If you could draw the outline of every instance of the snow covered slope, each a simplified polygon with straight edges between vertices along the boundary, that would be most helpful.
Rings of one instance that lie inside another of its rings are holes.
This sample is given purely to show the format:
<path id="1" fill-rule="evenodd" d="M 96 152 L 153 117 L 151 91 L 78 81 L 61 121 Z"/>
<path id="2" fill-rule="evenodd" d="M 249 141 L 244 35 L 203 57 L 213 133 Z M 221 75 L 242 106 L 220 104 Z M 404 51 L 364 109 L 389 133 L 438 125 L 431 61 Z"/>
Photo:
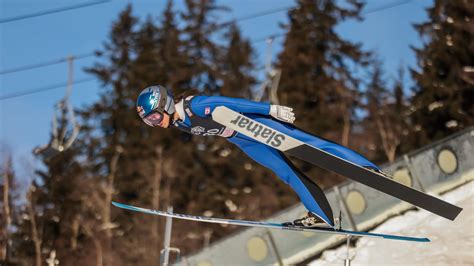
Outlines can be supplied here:
<path id="1" fill-rule="evenodd" d="M 350 249 L 349 256 L 352 260 L 351 265 L 451 265 L 474 265 L 474 180 L 441 196 L 444 199 L 459 206 L 464 209 L 454 222 L 448 220 L 424 211 L 409 211 L 403 215 L 391 218 L 376 228 L 372 232 L 425 236 L 431 239 L 432 243 L 420 243 L 378 240 L 378 239 L 361 238 L 356 242 L 356 246 Z M 345 245 L 336 249 L 324 251 L 320 258 L 310 263 L 310 265 L 344 265 L 347 251 Z"/>

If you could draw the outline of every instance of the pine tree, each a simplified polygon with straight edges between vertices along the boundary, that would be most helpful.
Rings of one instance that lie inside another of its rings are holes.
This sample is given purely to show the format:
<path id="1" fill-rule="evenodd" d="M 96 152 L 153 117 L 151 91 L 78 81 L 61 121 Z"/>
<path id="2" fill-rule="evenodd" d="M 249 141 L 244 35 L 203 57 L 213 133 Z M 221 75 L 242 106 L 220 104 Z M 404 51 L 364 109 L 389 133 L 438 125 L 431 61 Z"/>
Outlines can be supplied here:
<path id="1" fill-rule="evenodd" d="M 111 194 L 116 194 L 115 200 L 126 201 L 140 205 L 146 193 L 139 194 L 147 182 L 147 177 L 151 174 L 147 170 L 151 168 L 148 161 L 141 159 L 152 155 L 153 151 L 151 147 L 157 140 L 151 136 L 150 129 L 144 127 L 137 115 L 135 105 L 136 97 L 143 87 L 156 82 L 152 69 L 157 56 L 153 56 L 154 42 L 156 38 L 156 30 L 149 20 L 139 29 L 138 19 L 132 15 L 132 9 L 129 5 L 120 15 L 112 27 L 109 39 L 104 45 L 103 55 L 105 62 L 97 63 L 87 71 L 98 77 L 105 86 L 98 102 L 82 110 L 82 117 L 90 132 L 86 147 L 91 174 L 96 183 L 100 185 L 93 194 L 94 203 L 88 205 L 85 211 L 89 215 L 86 223 L 82 223 L 82 231 L 93 245 L 96 252 L 103 254 L 97 260 L 102 260 L 107 264 L 116 264 L 118 257 L 111 254 L 123 254 L 120 259 L 126 263 L 130 263 L 135 258 L 144 256 L 147 249 L 131 249 L 135 245 L 145 245 L 136 241 L 151 241 L 141 231 L 142 227 L 130 227 L 134 224 L 147 224 L 139 218 L 130 220 L 127 215 L 120 211 L 114 220 L 111 216 L 114 211 L 107 200 Z M 109 226 L 108 222 L 119 225 L 115 230 L 104 230 L 97 232 L 100 228 Z M 134 234 L 144 236 L 139 240 L 134 238 Z M 100 219 L 95 219 L 93 215 L 100 215 Z M 116 234 L 124 234 L 118 240 Z M 132 230 L 124 232 L 125 228 L 132 228 Z M 147 43 L 143 41 L 148 38 Z"/>
<path id="2" fill-rule="evenodd" d="M 224 36 L 225 40 L 230 40 L 225 48 L 225 50 L 221 65 L 223 72 L 223 85 L 220 91 L 221 94 L 230 97 L 247 98 L 247 99 L 251 98 L 251 88 L 255 85 L 256 81 L 251 72 L 255 67 L 255 64 L 253 60 L 253 50 L 249 41 L 242 37 L 239 29 L 235 23 L 230 25 L 228 32 Z"/>
<path id="3" fill-rule="evenodd" d="M 340 23 L 348 19 L 358 19 L 362 5 L 357 1 L 349 1 L 344 7 L 337 5 L 335 1 L 329 0 L 298 0 L 296 7 L 288 12 L 289 23 L 283 27 L 288 31 L 284 43 L 283 50 L 278 58 L 278 67 L 282 72 L 279 90 L 279 97 L 281 104 L 293 107 L 296 114 L 295 124 L 299 127 L 310 132 L 348 146 L 352 145 L 349 141 L 349 135 L 355 121 L 355 111 L 360 104 L 360 80 L 354 73 L 367 63 L 369 54 L 361 50 L 361 45 L 345 40 L 335 31 L 335 27 Z M 339 182 L 340 178 L 324 173 L 325 178 L 319 179 L 323 187 Z M 317 176 L 323 174 L 314 167 L 301 162 L 301 169 L 310 170 L 308 176 Z"/>
<path id="4" fill-rule="evenodd" d="M 219 26 L 213 14 L 218 11 L 226 9 L 215 4 L 215 0 L 186 0 L 185 3 L 186 10 L 180 14 L 185 25 L 183 32 L 183 39 L 184 43 L 183 48 L 187 56 L 187 63 L 186 67 L 188 76 L 192 78 L 189 85 L 193 88 L 207 95 L 218 94 L 222 85 L 221 74 L 219 69 L 216 64 L 224 49 L 213 40 L 212 36 L 219 27 Z"/>
<path id="5" fill-rule="evenodd" d="M 282 74 L 280 86 L 280 97 L 284 104 L 294 107 L 297 115 L 297 125 L 321 135 L 327 134 L 339 137 L 340 142 L 344 145 L 349 145 L 349 134 L 354 117 L 354 111 L 358 102 L 358 92 L 360 80 L 353 74 L 353 68 L 359 67 L 365 63 L 367 54 L 361 50 L 360 44 L 355 44 L 340 37 L 335 31 L 335 25 L 347 19 L 358 18 L 362 5 L 356 1 L 348 1 L 348 7 L 338 6 L 335 1 L 317 0 L 319 1 L 299 0 L 296 7 L 289 12 L 289 25 L 285 25 L 288 30 L 283 52 L 279 56 L 279 66 L 282 70 Z"/>
<path id="6" fill-rule="evenodd" d="M 141 26 L 132 15 L 130 7 L 125 10 L 114 25 L 109 40 L 104 46 L 105 63 L 97 64 L 88 71 L 99 77 L 106 85 L 100 101 L 84 110 L 83 115 L 92 131 L 90 143 L 88 146 L 91 166 L 100 183 L 107 183 L 111 173 L 115 173 L 113 178 L 114 200 L 123 201 L 136 205 L 162 208 L 168 204 L 173 205 L 176 212 L 188 212 L 194 203 L 205 198 L 192 196 L 199 195 L 204 178 L 213 176 L 209 166 L 198 158 L 203 156 L 195 146 L 189 143 L 189 138 L 180 138 L 181 133 L 174 129 L 151 128 L 143 123 L 136 113 L 135 106 L 136 97 L 143 88 L 153 85 L 165 85 L 170 89 L 178 93 L 190 87 L 190 81 L 193 77 L 187 71 L 187 53 L 183 53 L 184 45 L 181 41 L 180 32 L 174 21 L 175 14 L 170 0 L 158 25 L 149 17 Z M 157 218 L 133 215 L 121 210 L 113 210 L 115 219 L 111 220 L 112 224 L 118 226 L 111 235 L 114 241 L 107 237 L 103 239 L 91 239 L 103 250 L 104 258 L 109 257 L 109 263 L 114 263 L 107 254 L 111 249 L 120 254 L 123 261 L 130 263 L 139 258 L 149 264 L 155 263 L 159 257 L 146 254 L 155 254 L 161 245 L 162 239 L 157 230 Z M 111 165 L 118 147 L 124 150 L 114 171 Z M 184 244 L 184 249 L 195 248 L 196 242 L 189 241 Z M 175 236 L 183 240 L 187 231 L 183 230 Z M 90 229 L 87 235 L 94 236 L 94 231 Z M 98 212 L 90 205 L 90 213 Z M 99 195 L 99 202 L 104 202 L 104 197 Z M 121 234 L 121 238 L 114 238 L 116 234 Z M 93 125 L 100 125 L 96 130 Z M 111 242 L 111 247 L 106 246 Z"/>
<path id="7" fill-rule="evenodd" d="M 87 175 L 83 162 L 79 157 L 81 150 L 81 144 L 77 140 L 72 146 L 51 158 L 43 158 L 44 167 L 36 170 L 36 175 L 31 186 L 29 186 L 26 201 L 20 215 L 22 219 L 18 221 L 16 233 L 18 238 L 16 252 L 28 258 L 37 265 L 41 265 L 41 258 L 47 257 L 51 252 L 55 252 L 63 263 L 67 263 L 82 250 L 71 248 L 71 241 L 74 237 L 72 225 L 75 218 L 82 211 L 82 199 L 88 192 L 82 185 Z M 67 126 L 67 121 L 60 119 L 59 130 Z"/>
<path id="8" fill-rule="evenodd" d="M 425 44 L 420 48 L 414 48 L 418 61 L 418 69 L 411 69 L 412 76 L 416 83 L 412 102 L 415 108 L 412 117 L 418 141 L 417 145 L 422 145 L 434 140 L 441 138 L 474 124 L 474 85 L 472 81 L 472 66 L 474 66 L 474 30 L 472 21 L 474 14 L 474 2 L 467 0 L 454 1 L 444 0 L 436 0 L 433 7 L 427 10 L 429 21 L 414 26 Z"/>
<path id="9" fill-rule="evenodd" d="M 163 14 L 157 43 L 160 48 L 159 58 L 161 63 L 158 68 L 158 73 L 157 73 L 168 88 L 172 88 L 177 95 L 182 94 L 187 89 L 189 89 L 190 78 L 184 70 L 188 59 L 186 53 L 183 53 L 183 41 L 181 40 L 182 30 L 178 28 L 176 21 L 177 14 L 173 9 L 172 0 L 169 0 L 166 8 Z"/>
<path id="10" fill-rule="evenodd" d="M 142 24 L 132 16 L 130 7 L 123 12 L 114 26 L 104 52 L 107 64 L 97 64 L 89 71 L 95 74 L 107 85 L 100 101 L 84 111 L 84 116 L 89 118 L 89 125 L 99 124 L 98 133 L 102 144 L 100 149 L 92 145 L 90 155 L 97 164 L 92 167 L 103 182 L 111 184 L 115 193 L 114 200 L 123 201 L 136 205 L 162 207 L 176 202 L 171 193 L 160 193 L 171 189 L 177 178 L 191 179 L 193 175 L 199 175 L 199 171 L 193 166 L 187 168 L 185 164 L 191 164 L 192 146 L 180 145 L 179 133 L 172 129 L 151 128 L 143 123 L 136 113 L 135 106 L 136 98 L 143 88 L 153 85 L 164 85 L 173 90 L 188 87 L 185 72 L 180 70 L 186 58 L 181 49 L 180 31 L 174 21 L 175 14 L 170 0 L 157 26 L 151 17 Z M 121 255 L 123 261 L 130 263 L 139 258 L 149 264 L 155 264 L 159 256 L 147 256 L 147 254 L 155 254 L 161 245 L 161 237 L 157 232 L 157 218 L 132 215 L 123 211 L 112 209 L 115 219 L 111 220 L 112 224 L 119 226 L 103 242 L 105 246 L 111 246 L 104 251 L 113 250 Z M 123 149 L 114 170 L 112 164 L 117 154 L 117 149 Z M 175 163 L 186 159 L 188 163 L 179 164 Z M 108 181 L 112 173 L 114 173 L 113 182 Z M 176 210 L 179 211 L 181 202 L 177 202 Z M 113 237 L 117 234 L 123 234 L 119 239 Z M 137 249 L 136 245 L 144 248 Z"/>

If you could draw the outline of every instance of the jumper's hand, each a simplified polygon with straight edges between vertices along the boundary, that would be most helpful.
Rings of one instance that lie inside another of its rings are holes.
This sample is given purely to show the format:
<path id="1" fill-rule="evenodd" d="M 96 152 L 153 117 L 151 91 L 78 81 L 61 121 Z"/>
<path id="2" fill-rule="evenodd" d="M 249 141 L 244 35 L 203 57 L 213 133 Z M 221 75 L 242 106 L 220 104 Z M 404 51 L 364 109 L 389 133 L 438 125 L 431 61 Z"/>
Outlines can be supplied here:
<path id="1" fill-rule="evenodd" d="M 292 108 L 284 106 L 276 105 L 271 105 L 270 108 L 270 112 L 269 114 L 273 117 L 281 121 L 288 123 L 293 123 L 295 119 L 295 116 L 292 110 L 294 110 Z"/>

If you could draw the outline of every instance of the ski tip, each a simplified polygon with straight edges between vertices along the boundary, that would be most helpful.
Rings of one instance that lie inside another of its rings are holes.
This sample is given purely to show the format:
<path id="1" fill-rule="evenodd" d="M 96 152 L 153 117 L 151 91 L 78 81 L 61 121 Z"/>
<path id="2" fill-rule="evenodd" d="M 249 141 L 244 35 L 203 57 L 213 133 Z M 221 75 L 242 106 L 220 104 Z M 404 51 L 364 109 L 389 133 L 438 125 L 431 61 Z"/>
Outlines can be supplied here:
<path id="1" fill-rule="evenodd" d="M 428 238 L 423 238 L 419 241 L 422 242 L 430 242 L 432 241 Z"/>
<path id="2" fill-rule="evenodd" d="M 431 240 L 430 239 L 425 237 L 426 238 L 410 237 L 400 237 L 402 238 L 398 238 L 398 240 L 404 240 L 416 242 L 431 242 Z"/>
<path id="3" fill-rule="evenodd" d="M 120 208 L 127 208 L 127 205 L 122 204 L 117 202 L 112 201 L 111 204 L 112 202 L 112 206 L 113 205 Z"/>
<path id="4" fill-rule="evenodd" d="M 142 212 L 144 211 L 140 209 L 142 208 L 140 208 L 133 206 L 120 203 L 112 201 L 111 203 L 115 206 L 122 209 L 130 210 L 135 211 Z"/>
<path id="5" fill-rule="evenodd" d="M 387 236 L 389 237 L 384 237 L 386 238 L 396 240 L 409 241 L 418 242 L 422 242 L 426 243 L 427 242 L 431 242 L 431 240 L 430 239 L 425 237 L 425 238 L 412 237 L 400 236 Z"/>

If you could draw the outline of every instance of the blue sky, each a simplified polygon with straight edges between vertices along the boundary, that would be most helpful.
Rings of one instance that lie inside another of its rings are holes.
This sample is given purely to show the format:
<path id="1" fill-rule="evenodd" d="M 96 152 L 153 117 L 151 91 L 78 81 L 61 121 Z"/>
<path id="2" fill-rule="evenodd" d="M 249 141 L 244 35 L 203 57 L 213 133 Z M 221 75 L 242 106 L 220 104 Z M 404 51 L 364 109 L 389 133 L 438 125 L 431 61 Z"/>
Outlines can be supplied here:
<path id="1" fill-rule="evenodd" d="M 111 24 L 130 1 L 114 0 L 108 3 L 27 19 L 0 24 L 0 70 L 56 60 L 71 55 L 87 54 L 101 48 L 103 43 L 107 39 Z M 382 60 L 388 76 L 395 76 L 401 62 L 411 66 L 415 66 L 415 57 L 409 45 L 420 46 L 420 39 L 411 24 L 427 20 L 425 9 L 432 5 L 432 0 L 413 0 L 405 4 L 382 11 L 368 14 L 362 22 L 350 21 L 340 25 L 337 30 L 344 38 L 362 43 L 364 48 L 376 51 Z M 26 162 L 35 162 L 30 151 L 36 146 L 47 143 L 51 129 L 51 121 L 55 103 L 64 97 L 66 88 L 63 88 L 0 101 L 0 152 L 6 148 L 13 152 L 18 169 Z M 0 75 L 0 96 L 20 91 L 41 88 L 67 81 L 67 63 L 61 64 L 4 75 Z M 3 19 L 77 4 L 91 2 L 87 0 L 52 1 L 48 0 L 0 0 L 0 20 Z M 217 0 L 218 4 L 229 6 L 232 10 L 225 15 L 224 21 L 271 9 L 294 6 L 294 0 Z M 252 40 L 260 39 L 269 35 L 282 32 L 279 23 L 286 22 L 286 11 L 242 22 L 239 25 L 244 36 Z M 89 104 L 97 100 L 100 87 L 98 83 L 92 81 L 74 86 L 71 101 L 76 108 Z M 143 20 L 149 15 L 157 17 L 166 5 L 166 0 L 140 0 L 133 2 L 134 14 Z M 77 80 L 89 77 L 82 69 L 92 65 L 95 59 L 90 57 L 75 62 L 74 78 Z M 405 2 L 398 0 L 367 0 L 366 10 L 371 10 L 393 3 Z M 266 42 L 253 44 L 260 63 L 263 64 Z M 283 38 L 275 40 L 274 54 L 280 51 Z M 175 9 L 182 9 L 183 1 L 175 1 Z M 410 84 L 407 74 L 406 84 Z"/>

